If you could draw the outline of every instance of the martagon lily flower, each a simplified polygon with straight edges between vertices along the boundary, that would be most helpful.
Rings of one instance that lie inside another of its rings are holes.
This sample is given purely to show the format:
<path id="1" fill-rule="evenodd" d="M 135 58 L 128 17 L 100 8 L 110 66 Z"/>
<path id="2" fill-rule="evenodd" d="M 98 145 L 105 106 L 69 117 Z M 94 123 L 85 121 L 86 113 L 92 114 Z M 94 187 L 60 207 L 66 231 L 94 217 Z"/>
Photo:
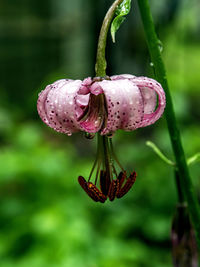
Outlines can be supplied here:
<path id="1" fill-rule="evenodd" d="M 116 197 L 119 198 L 128 192 L 135 181 L 136 177 L 136 172 L 131 173 L 127 180 L 126 173 L 117 159 L 113 149 L 111 138 L 117 129 L 121 129 L 125 131 L 133 131 L 138 128 L 144 127 L 152 124 L 160 118 L 163 113 L 165 106 L 165 94 L 161 85 L 156 81 L 152 79 L 144 77 L 138 77 L 128 74 L 122 74 L 104 78 L 98 77 L 93 78 L 88 77 L 82 81 L 80 80 L 61 79 L 46 87 L 39 95 L 37 104 L 38 112 L 43 122 L 58 132 L 64 133 L 70 136 L 73 133 L 80 131 L 86 132 L 89 137 L 98 132 L 98 146 L 96 159 L 88 180 L 87 182 L 81 175 L 78 179 L 81 186 L 91 198 L 95 201 L 105 202 L 108 196 L 111 201 Z M 95 169 L 97 167 L 95 183 L 89 182 Z M 115 161 L 122 171 L 118 175 L 114 165 Z M 113 180 L 113 172 L 117 178 Z"/>

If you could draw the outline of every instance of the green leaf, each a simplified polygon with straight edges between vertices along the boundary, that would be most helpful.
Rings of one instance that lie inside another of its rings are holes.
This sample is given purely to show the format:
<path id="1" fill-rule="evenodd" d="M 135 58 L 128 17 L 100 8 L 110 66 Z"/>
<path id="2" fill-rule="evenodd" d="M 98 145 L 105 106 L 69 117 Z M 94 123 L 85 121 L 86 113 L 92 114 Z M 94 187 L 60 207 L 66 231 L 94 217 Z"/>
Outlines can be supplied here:
<path id="1" fill-rule="evenodd" d="M 123 16 L 125 16 L 130 12 L 131 4 L 131 0 L 125 0 L 117 7 L 116 11 L 116 15 L 117 15 L 112 22 L 111 27 L 111 33 L 112 41 L 115 42 L 115 34 L 125 19 L 125 17 Z"/>
<path id="2" fill-rule="evenodd" d="M 199 161 L 200 161 L 200 153 L 196 153 L 195 155 L 187 159 L 187 163 L 189 167 L 190 164 L 193 164 Z"/>
<path id="3" fill-rule="evenodd" d="M 165 162 L 170 165 L 174 167 L 176 166 L 176 164 L 165 156 L 161 151 L 153 142 L 149 141 L 147 141 L 146 144 L 147 146 L 151 147 L 156 154 Z"/>

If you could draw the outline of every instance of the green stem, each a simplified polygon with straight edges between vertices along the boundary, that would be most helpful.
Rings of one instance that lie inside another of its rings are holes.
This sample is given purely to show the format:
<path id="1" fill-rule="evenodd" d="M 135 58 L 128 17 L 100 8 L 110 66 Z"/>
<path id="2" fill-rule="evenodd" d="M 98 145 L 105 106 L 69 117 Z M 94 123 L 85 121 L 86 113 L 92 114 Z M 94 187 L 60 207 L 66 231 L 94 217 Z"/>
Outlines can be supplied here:
<path id="1" fill-rule="evenodd" d="M 109 9 L 103 21 L 102 26 L 100 32 L 97 49 L 97 55 L 95 69 L 97 78 L 98 76 L 101 77 L 107 76 L 106 75 L 106 67 L 107 65 L 105 57 L 105 52 L 107 37 L 108 31 L 112 20 L 114 15 L 115 15 L 115 11 L 117 7 L 123 0 L 116 0 Z"/>
<path id="2" fill-rule="evenodd" d="M 183 204 L 185 203 L 185 199 L 182 191 L 181 184 L 181 176 L 180 178 L 179 173 L 175 168 L 174 173 L 175 179 L 177 191 L 178 198 L 178 202 L 179 204 Z"/>
<path id="3" fill-rule="evenodd" d="M 157 80 L 160 82 L 165 90 L 166 96 L 166 105 L 165 114 L 169 132 L 178 170 L 179 175 L 180 179 L 181 187 L 188 205 L 188 207 L 191 219 L 196 232 L 196 236 L 199 248 L 200 248 L 200 215 L 198 203 L 197 199 L 194 194 L 194 191 L 188 168 L 183 148 L 181 141 L 180 134 L 177 124 L 174 110 L 170 93 L 167 80 L 166 75 L 165 67 L 161 57 L 161 53 L 159 47 L 160 42 L 156 34 L 148 0 L 138 0 L 138 3 L 145 32 L 151 59 L 154 65 Z"/>

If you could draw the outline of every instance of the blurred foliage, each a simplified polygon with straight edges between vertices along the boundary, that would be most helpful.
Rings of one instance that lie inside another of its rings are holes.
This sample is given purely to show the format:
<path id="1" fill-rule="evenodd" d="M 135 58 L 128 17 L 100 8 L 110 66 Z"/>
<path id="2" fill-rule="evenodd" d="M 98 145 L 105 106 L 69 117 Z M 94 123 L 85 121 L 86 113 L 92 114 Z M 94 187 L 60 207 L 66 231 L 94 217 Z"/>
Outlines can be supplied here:
<path id="1" fill-rule="evenodd" d="M 124 198 L 103 204 L 92 202 L 79 186 L 77 180 L 78 175 L 88 176 L 95 156 L 96 140 L 86 140 L 82 134 L 75 134 L 71 137 L 56 133 L 41 122 L 36 111 L 37 94 L 47 84 L 62 77 L 81 78 L 94 75 L 94 67 L 96 43 L 101 21 L 111 1 L 94 0 L 30 1 L 19 0 L 14 3 L 5 0 L 0 3 L 0 55 L 1 59 L 0 72 L 0 209 L 0 259 L 2 267 L 58 267 L 111 267 L 115 266 L 122 267 L 132 266 L 141 267 L 172 267 L 170 236 L 171 223 L 177 199 L 173 176 L 173 170 L 158 158 L 144 143 L 148 140 L 155 142 L 167 156 L 173 159 L 170 142 L 164 118 L 158 121 L 155 125 L 129 133 L 118 131 L 113 139 L 117 155 L 128 171 L 136 170 L 139 176 L 133 188 Z M 200 32 L 200 22 L 198 12 L 199 0 L 174 0 L 157 2 L 152 0 L 152 7 L 158 33 L 163 45 L 163 53 L 186 154 L 188 158 L 200 150 L 199 134 L 200 130 L 199 122 L 200 114 L 199 106 Z M 129 73 L 153 76 L 154 72 L 149 57 L 137 8 L 134 1 L 129 15 L 116 36 L 116 44 L 112 44 L 110 36 L 108 42 L 108 74 L 121 73 Z M 199 163 L 190 167 L 196 192 L 200 197 L 200 180 Z"/>

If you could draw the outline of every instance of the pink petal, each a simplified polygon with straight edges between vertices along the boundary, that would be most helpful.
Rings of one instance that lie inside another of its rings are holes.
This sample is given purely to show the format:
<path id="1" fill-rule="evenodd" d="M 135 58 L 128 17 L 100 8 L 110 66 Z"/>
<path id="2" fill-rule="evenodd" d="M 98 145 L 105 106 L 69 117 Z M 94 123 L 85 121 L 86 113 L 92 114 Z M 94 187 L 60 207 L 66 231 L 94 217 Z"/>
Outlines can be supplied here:
<path id="1" fill-rule="evenodd" d="M 155 92 L 152 90 L 148 88 L 142 87 L 144 88 L 140 88 L 141 90 L 142 95 L 144 102 L 144 113 L 149 114 L 147 113 L 152 113 L 155 109 L 157 100 L 157 96 Z M 135 76 L 130 74 L 121 74 L 119 75 L 115 75 L 110 77 L 112 81 L 113 80 L 127 79 L 131 80 L 138 77 Z"/>
<path id="2" fill-rule="evenodd" d="M 99 94 L 103 93 L 103 91 L 101 87 L 98 82 L 96 82 L 92 84 L 90 88 L 90 92 L 95 95 L 99 95 Z"/>
<path id="3" fill-rule="evenodd" d="M 89 117 L 85 120 L 81 122 L 80 123 L 81 126 L 84 130 L 85 131 L 89 133 L 95 133 L 99 131 L 101 127 L 102 121 L 99 120 L 94 118 L 91 118 L 91 116 Z"/>
<path id="4" fill-rule="evenodd" d="M 89 93 L 90 92 L 90 88 L 88 87 L 92 84 L 92 80 L 91 77 L 87 77 L 89 78 L 85 78 L 82 82 L 80 87 L 78 91 L 78 94 L 82 94 L 84 95 Z"/>
<path id="5" fill-rule="evenodd" d="M 61 84 L 66 82 L 65 78 L 57 81 L 52 84 L 48 85 L 44 90 L 39 93 L 39 97 L 37 102 L 37 106 L 38 112 L 40 116 L 44 123 L 45 122 L 49 127 L 53 127 L 51 125 L 52 122 L 46 111 L 46 106 L 47 102 L 50 102 L 47 99 L 49 93 L 52 89 L 52 87 L 59 83 Z"/>
<path id="6" fill-rule="evenodd" d="M 143 118 L 143 101 L 142 96 L 138 87 L 132 82 L 127 79 L 118 79 L 113 81 L 105 80 L 98 83 L 102 88 L 106 98 L 108 111 L 108 115 L 106 127 L 101 131 L 101 134 L 106 134 L 114 132 L 118 129 L 122 129 L 128 131 L 134 130 L 139 127 L 141 122 Z"/>
<path id="7" fill-rule="evenodd" d="M 113 80 L 128 79 L 131 79 L 136 77 L 136 76 L 129 74 L 122 74 L 118 75 L 114 75 L 110 77 L 112 81 Z"/>
<path id="8" fill-rule="evenodd" d="M 47 86 L 40 94 L 38 100 L 38 112 L 40 116 L 45 123 L 56 131 L 65 133 L 69 135 L 80 130 L 81 129 L 76 117 L 75 104 L 75 96 L 81 84 L 81 80 L 67 80 L 63 79 L 56 82 L 52 84 Z"/>
<path id="9" fill-rule="evenodd" d="M 80 80 L 76 80 L 69 83 L 68 83 L 63 86 L 59 89 L 57 89 L 58 97 L 58 105 L 56 106 L 57 110 L 58 118 L 60 122 L 62 125 L 62 131 L 65 132 L 65 131 L 76 132 L 80 130 L 80 126 L 78 122 L 77 121 L 76 112 L 75 97 L 80 86 L 81 82 Z"/>
<path id="10" fill-rule="evenodd" d="M 80 106 L 81 107 L 86 107 L 88 105 L 89 99 L 90 94 L 83 95 L 77 94 L 76 99 L 76 104 Z"/>
<path id="11" fill-rule="evenodd" d="M 83 94 L 84 95 L 89 93 L 90 91 L 89 87 L 84 85 L 81 85 L 81 86 L 78 91 L 78 93 Z"/>
<path id="12" fill-rule="evenodd" d="M 49 127 L 49 118 L 48 120 L 45 108 L 45 104 L 47 97 L 48 94 L 51 89 L 51 85 L 48 85 L 45 89 L 40 92 L 39 95 L 37 103 L 37 107 L 38 113 L 43 122 L 47 124 Z"/>
<path id="13" fill-rule="evenodd" d="M 132 81 L 140 88 L 144 101 L 144 107 L 145 112 L 143 120 L 140 127 L 144 127 L 152 124 L 160 118 L 164 111 L 166 102 L 165 98 L 165 94 L 163 89 L 161 85 L 156 81 L 152 79 L 144 77 L 135 77 Z M 150 91 L 155 92 L 158 96 L 158 106 L 156 110 L 155 109 L 156 105 L 156 101 L 155 97 L 153 93 L 150 93 Z"/>
<path id="14" fill-rule="evenodd" d="M 90 95 L 88 106 L 86 106 L 81 115 L 82 115 L 83 119 L 80 120 L 80 125 L 84 131 L 91 133 L 95 133 L 99 131 L 100 131 L 101 128 L 104 121 L 105 121 L 106 115 L 106 110 L 101 100 L 101 96 L 97 95 L 98 96 L 91 94 Z"/>
<path id="15" fill-rule="evenodd" d="M 57 102 L 57 95 L 55 95 L 55 93 L 56 89 L 62 87 L 66 82 L 66 80 L 64 79 L 60 80 L 59 80 L 50 85 L 51 89 L 48 93 L 46 99 L 46 100 L 44 103 L 44 105 L 46 116 L 48 119 L 48 126 L 52 128 L 57 131 L 61 132 L 61 125 L 58 120 L 57 115 L 57 111 L 54 106 L 54 102 Z"/>
<path id="16" fill-rule="evenodd" d="M 82 95 L 81 94 L 77 94 L 75 98 L 76 108 L 75 106 L 76 112 L 76 116 L 78 121 L 81 117 L 82 117 L 87 107 L 88 107 L 90 94 L 86 94 Z"/>
<path id="17" fill-rule="evenodd" d="M 144 103 L 144 114 L 148 114 L 153 112 L 155 109 L 157 102 L 157 96 L 156 92 L 151 89 L 150 89 L 147 87 L 141 87 L 140 89 Z"/>
<path id="18" fill-rule="evenodd" d="M 95 133 L 99 131 L 101 127 L 104 120 L 104 117 L 105 111 L 101 104 L 100 103 L 98 95 L 103 93 L 102 89 L 97 82 L 93 82 L 91 78 L 90 77 L 85 79 L 84 80 L 81 85 L 80 89 L 79 89 L 75 98 L 76 108 L 76 115 L 81 127 L 84 131 L 91 133 Z"/>
<path id="19" fill-rule="evenodd" d="M 85 78 L 82 82 L 82 85 L 87 86 L 91 85 L 92 83 L 92 78 L 90 77 Z"/>

